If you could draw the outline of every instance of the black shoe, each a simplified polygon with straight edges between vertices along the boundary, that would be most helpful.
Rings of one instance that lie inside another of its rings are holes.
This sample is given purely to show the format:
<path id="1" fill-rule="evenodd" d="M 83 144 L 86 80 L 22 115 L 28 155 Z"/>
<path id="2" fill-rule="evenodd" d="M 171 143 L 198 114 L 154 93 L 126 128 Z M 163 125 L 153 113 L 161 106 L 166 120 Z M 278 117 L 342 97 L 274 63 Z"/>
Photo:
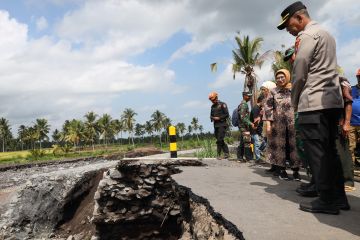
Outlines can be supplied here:
<path id="1" fill-rule="evenodd" d="M 337 198 L 334 202 L 334 203 L 336 206 L 337 207 L 341 210 L 346 210 L 344 211 L 350 210 L 350 206 L 349 204 L 346 196 L 344 196 Z"/>
<path id="2" fill-rule="evenodd" d="M 270 174 L 274 173 L 276 170 L 276 169 L 275 165 L 271 165 L 271 168 L 266 170 L 265 169 L 265 173 Z"/>
<path id="3" fill-rule="evenodd" d="M 306 189 L 312 186 L 313 185 L 315 184 L 312 182 L 308 182 L 310 183 L 301 183 L 299 187 L 299 188 L 304 189 Z"/>
<path id="4" fill-rule="evenodd" d="M 225 154 L 224 158 L 227 159 L 229 159 L 230 155 L 229 157 L 229 154 Z"/>
<path id="5" fill-rule="evenodd" d="M 299 204 L 300 210 L 313 213 L 320 213 L 331 214 L 336 215 L 340 213 L 339 209 L 334 203 L 330 203 L 323 201 L 319 198 L 307 203 L 303 202 Z"/>
<path id="6" fill-rule="evenodd" d="M 281 170 L 279 174 L 279 178 L 283 180 L 290 180 L 286 171 L 285 170 Z"/>
<path id="7" fill-rule="evenodd" d="M 278 177 L 280 174 L 280 169 L 276 168 L 274 172 L 271 174 L 275 177 Z"/>
<path id="8" fill-rule="evenodd" d="M 300 187 L 296 189 L 296 192 L 300 194 L 301 196 L 306 197 L 316 197 L 318 196 L 318 192 L 316 190 L 315 184 L 310 185 L 308 188 L 305 189 Z"/>
<path id="9" fill-rule="evenodd" d="M 298 171 L 294 171 L 293 174 L 293 179 L 297 181 L 300 181 L 301 179 L 300 175 Z"/>

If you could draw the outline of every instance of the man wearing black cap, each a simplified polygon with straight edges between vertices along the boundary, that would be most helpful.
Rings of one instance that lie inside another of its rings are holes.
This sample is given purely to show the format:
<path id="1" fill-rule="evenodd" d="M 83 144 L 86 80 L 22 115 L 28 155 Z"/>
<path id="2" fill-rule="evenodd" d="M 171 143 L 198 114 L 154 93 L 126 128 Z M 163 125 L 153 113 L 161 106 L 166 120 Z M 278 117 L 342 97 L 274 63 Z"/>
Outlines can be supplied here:
<path id="1" fill-rule="evenodd" d="M 279 30 L 286 29 L 291 35 L 296 36 L 295 49 L 295 60 L 293 65 L 292 82 L 292 103 L 294 108 L 298 113 L 298 117 L 299 129 L 304 146 L 319 194 L 319 198 L 311 202 L 306 202 L 300 203 L 300 209 L 304 211 L 332 214 L 339 214 L 339 209 L 346 210 L 350 209 L 344 189 L 344 181 L 340 159 L 335 146 L 335 142 L 337 135 L 337 129 L 338 121 L 342 111 L 343 106 L 343 102 L 337 69 L 336 48 L 335 39 L 316 22 L 311 20 L 305 6 L 302 2 L 298 1 L 287 7 L 281 14 L 282 19 L 278 27 Z"/>

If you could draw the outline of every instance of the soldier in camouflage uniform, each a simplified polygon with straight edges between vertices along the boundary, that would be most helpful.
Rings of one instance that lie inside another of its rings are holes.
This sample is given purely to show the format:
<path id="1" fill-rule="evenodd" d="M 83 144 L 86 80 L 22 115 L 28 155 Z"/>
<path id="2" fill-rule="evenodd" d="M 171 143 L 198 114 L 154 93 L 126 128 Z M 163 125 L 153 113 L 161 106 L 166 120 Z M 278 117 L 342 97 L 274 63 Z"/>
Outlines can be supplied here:
<path id="1" fill-rule="evenodd" d="M 247 102 L 251 99 L 252 94 L 249 92 L 243 92 L 243 99 L 238 107 L 239 119 L 239 133 L 240 131 L 239 140 L 239 145 L 237 149 L 237 159 L 241 161 L 245 155 L 246 160 L 248 160 L 252 159 L 252 156 L 247 156 L 251 154 L 245 154 L 245 149 L 250 149 L 251 144 L 251 140 L 250 129 L 254 126 L 252 122 L 250 120 L 250 114 L 248 104 Z"/>
<path id="2" fill-rule="evenodd" d="M 221 160 L 221 154 L 222 150 L 224 153 L 224 157 L 225 159 L 229 158 L 229 150 L 227 145 L 224 140 L 225 135 L 228 128 L 228 122 L 229 114 L 227 106 L 225 103 L 218 100 L 218 94 L 215 92 L 213 92 L 209 94 L 209 100 L 213 103 L 211 107 L 210 120 L 214 123 L 214 127 L 217 147 L 217 158 Z"/>

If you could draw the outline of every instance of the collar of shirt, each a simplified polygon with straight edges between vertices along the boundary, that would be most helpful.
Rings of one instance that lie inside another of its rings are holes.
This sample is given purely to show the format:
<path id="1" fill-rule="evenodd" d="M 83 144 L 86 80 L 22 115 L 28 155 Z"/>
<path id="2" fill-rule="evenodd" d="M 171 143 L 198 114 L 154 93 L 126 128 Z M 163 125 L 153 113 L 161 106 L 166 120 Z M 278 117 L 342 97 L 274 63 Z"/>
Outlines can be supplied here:
<path id="1" fill-rule="evenodd" d="M 318 22 L 312 20 L 305 26 L 304 30 L 299 32 L 297 36 L 298 37 L 304 32 L 308 29 L 312 27 L 313 26 L 318 24 Z"/>

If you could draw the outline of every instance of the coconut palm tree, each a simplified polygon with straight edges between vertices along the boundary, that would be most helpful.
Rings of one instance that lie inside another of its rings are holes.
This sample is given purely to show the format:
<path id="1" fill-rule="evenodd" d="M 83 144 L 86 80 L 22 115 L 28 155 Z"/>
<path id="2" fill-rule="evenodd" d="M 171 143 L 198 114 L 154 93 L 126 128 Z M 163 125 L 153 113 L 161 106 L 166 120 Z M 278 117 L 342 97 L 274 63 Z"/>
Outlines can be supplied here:
<path id="1" fill-rule="evenodd" d="M 188 129 L 187 130 L 190 137 L 193 130 L 191 125 L 188 125 Z"/>
<path id="2" fill-rule="evenodd" d="M 21 149 L 24 150 L 24 144 L 26 136 L 26 131 L 27 129 L 25 125 L 20 125 L 18 129 L 18 139 L 21 144 Z"/>
<path id="3" fill-rule="evenodd" d="M 120 144 L 122 144 L 122 133 L 126 131 L 125 122 L 124 123 L 123 119 L 115 119 L 113 122 L 114 130 L 116 135 L 120 134 Z"/>
<path id="4" fill-rule="evenodd" d="M 132 145 L 134 146 L 133 132 L 134 132 L 135 117 L 137 114 L 130 108 L 126 108 L 123 113 L 121 117 L 121 118 L 124 123 L 124 125 L 129 134 L 129 144 L 130 142 L 130 138 L 132 141 Z"/>
<path id="5" fill-rule="evenodd" d="M 47 120 L 45 119 L 36 119 L 36 123 L 35 123 L 34 127 L 37 133 L 38 139 L 40 145 L 39 146 L 40 150 L 42 147 L 42 141 L 45 139 L 49 140 L 48 139 L 50 138 L 46 135 L 49 133 L 50 129 L 50 125 L 49 125 Z"/>
<path id="6" fill-rule="evenodd" d="M 61 137 L 61 132 L 57 129 L 56 128 L 53 132 L 52 137 L 53 141 L 57 144 L 61 141 L 62 135 Z"/>
<path id="7" fill-rule="evenodd" d="M 167 143 L 169 139 L 169 137 L 168 137 L 169 135 L 169 127 L 170 127 L 172 123 L 171 124 L 171 119 L 165 116 L 164 115 L 163 126 L 164 130 L 166 134 L 165 137 Z"/>
<path id="8" fill-rule="evenodd" d="M 255 73 L 254 67 L 261 67 L 265 59 L 271 51 L 266 52 L 266 53 L 261 55 L 259 52 L 260 47 L 263 40 L 261 37 L 256 37 L 252 40 L 250 40 L 249 36 L 243 36 L 237 35 L 235 38 L 236 44 L 237 42 L 238 47 L 232 51 L 233 53 L 234 64 L 232 69 L 234 78 L 237 71 L 245 75 L 244 87 L 244 91 L 248 91 L 253 93 L 252 100 L 251 102 L 252 106 L 256 103 L 257 91 L 257 81 Z"/>
<path id="9" fill-rule="evenodd" d="M 290 71 L 291 73 L 292 69 L 292 66 L 290 62 L 291 61 L 285 61 L 283 60 L 284 56 L 284 52 L 282 51 L 275 51 L 274 54 L 274 62 L 272 64 L 272 69 L 274 72 L 275 74 L 278 70 L 282 69 L 286 69 Z"/>
<path id="10" fill-rule="evenodd" d="M 0 135 L 2 142 L 2 151 L 5 152 L 6 146 L 6 142 L 12 138 L 11 128 L 8 120 L 4 118 L 0 118 Z"/>
<path id="11" fill-rule="evenodd" d="M 76 149 L 82 139 L 84 139 L 84 124 L 83 122 L 79 120 L 74 119 L 70 121 L 67 127 L 67 132 L 64 138 L 65 141 L 73 143 L 73 144 L 75 148 Z"/>
<path id="12" fill-rule="evenodd" d="M 195 134 L 196 134 L 197 140 L 199 143 L 199 139 L 197 131 L 199 130 L 199 123 L 198 118 L 194 117 L 193 116 L 191 123 L 192 128 Z"/>
<path id="13" fill-rule="evenodd" d="M 199 128 L 198 128 L 200 132 L 200 135 L 204 134 L 203 133 L 203 129 L 204 131 L 203 126 L 204 125 L 199 125 Z"/>
<path id="14" fill-rule="evenodd" d="M 152 142 L 153 126 L 151 121 L 146 121 L 144 127 L 145 130 L 148 135 L 150 136 L 151 142 L 152 144 Z"/>
<path id="15" fill-rule="evenodd" d="M 32 126 L 29 127 L 25 129 L 24 138 L 24 142 L 27 142 L 30 148 L 31 149 L 35 149 L 35 142 L 39 137 L 38 138 L 38 133 L 34 127 Z"/>
<path id="16" fill-rule="evenodd" d="M 84 126 L 84 135 L 87 142 L 91 143 L 93 151 L 95 150 L 95 148 L 94 144 L 98 135 L 97 114 L 96 114 L 92 111 L 91 111 L 84 115 L 85 119 Z"/>
<path id="17" fill-rule="evenodd" d="M 137 137 L 141 137 L 143 140 L 143 137 L 145 133 L 145 126 L 141 124 L 137 123 L 135 126 L 135 134 Z"/>
<path id="18" fill-rule="evenodd" d="M 177 131 L 179 135 L 180 137 L 181 135 L 182 142 L 182 146 L 183 144 L 183 138 L 185 130 L 185 128 L 186 128 L 184 123 L 180 122 L 181 123 L 177 123 L 176 126 Z"/>
<path id="19" fill-rule="evenodd" d="M 251 40 L 248 35 L 242 37 L 238 32 L 238 35 L 234 37 L 238 47 L 232 50 L 234 63 L 232 65 L 233 78 L 235 79 L 236 73 L 239 72 L 245 75 L 244 87 L 244 91 L 248 91 L 253 93 L 251 101 L 252 106 L 256 103 L 257 91 L 257 81 L 254 68 L 257 67 L 261 67 L 265 59 L 270 55 L 271 51 L 268 51 L 261 55 L 259 52 L 263 39 L 261 37 L 257 37 Z M 212 71 L 216 71 L 217 63 L 212 63 L 210 66 Z"/>
<path id="20" fill-rule="evenodd" d="M 162 133 L 164 118 L 165 120 L 165 114 L 161 112 L 158 110 L 156 110 L 151 116 L 152 119 L 151 120 L 154 131 L 159 133 L 160 146 L 162 149 L 161 133 Z"/>
<path id="21" fill-rule="evenodd" d="M 115 139 L 116 140 L 118 139 L 118 135 L 122 129 L 122 124 L 120 120 L 119 119 L 115 119 L 111 121 L 111 123 Z"/>
<path id="22" fill-rule="evenodd" d="M 113 125 L 111 124 L 112 120 L 112 117 L 108 114 L 103 114 L 102 116 L 97 122 L 99 128 L 100 134 L 100 138 L 103 139 L 104 139 L 105 146 L 107 147 L 107 141 L 108 139 L 113 137 Z"/>

